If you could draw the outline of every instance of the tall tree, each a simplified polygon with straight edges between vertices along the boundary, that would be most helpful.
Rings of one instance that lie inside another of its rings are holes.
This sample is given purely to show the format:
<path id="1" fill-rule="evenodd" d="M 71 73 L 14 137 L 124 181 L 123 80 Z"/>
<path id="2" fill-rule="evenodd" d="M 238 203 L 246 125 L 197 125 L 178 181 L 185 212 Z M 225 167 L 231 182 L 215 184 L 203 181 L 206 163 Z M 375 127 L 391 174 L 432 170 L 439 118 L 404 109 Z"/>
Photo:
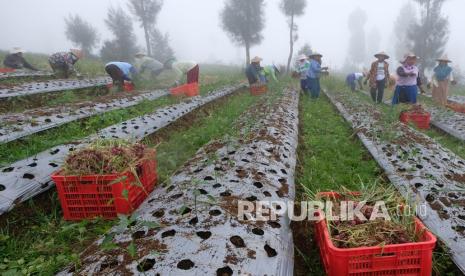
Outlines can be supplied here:
<path id="1" fill-rule="evenodd" d="M 150 35 L 152 43 L 151 44 L 153 57 L 162 62 L 166 62 L 169 59 L 174 57 L 174 51 L 169 44 L 169 35 L 167 34 L 162 34 L 158 29 L 154 28 L 152 28 Z"/>
<path id="2" fill-rule="evenodd" d="M 162 0 L 129 0 L 128 6 L 133 15 L 136 17 L 144 31 L 146 43 L 147 53 L 150 57 L 152 54 L 152 49 L 150 41 L 150 36 L 151 38 L 150 32 L 155 26 L 155 24 L 158 14 L 162 8 L 163 2 Z"/>
<path id="3" fill-rule="evenodd" d="M 246 64 L 250 64 L 250 48 L 254 45 L 258 44 L 262 41 L 263 37 L 261 33 L 264 27 L 264 0 L 227 0 L 225 5 L 220 15 L 223 29 L 229 34 L 231 39 L 236 43 L 245 47 L 246 53 Z"/>
<path id="4" fill-rule="evenodd" d="M 409 35 L 413 42 L 413 50 L 415 54 L 421 57 L 420 61 L 420 68 L 423 77 L 425 69 L 434 67 L 436 59 L 443 54 L 449 38 L 449 24 L 448 19 L 442 15 L 442 10 L 443 4 L 448 0 L 413 0 L 420 5 L 420 19 L 418 23 L 412 25 L 409 31 Z"/>
<path id="5" fill-rule="evenodd" d="M 306 0 L 282 0 L 280 7 L 284 15 L 288 17 L 289 33 L 290 52 L 289 53 L 287 67 L 287 72 L 289 72 L 294 50 L 294 42 L 298 40 L 298 36 L 296 33 L 299 27 L 295 23 L 295 18 L 304 14 L 307 3 Z"/>
<path id="6" fill-rule="evenodd" d="M 380 51 L 381 41 L 381 35 L 378 28 L 374 27 L 372 28 L 371 28 L 367 35 L 366 44 L 368 62 L 371 61 L 371 57 L 376 53 Z"/>
<path id="7" fill-rule="evenodd" d="M 92 50 L 96 45 L 98 41 L 98 35 L 96 29 L 89 23 L 83 19 L 78 15 L 69 15 L 65 20 L 66 29 L 65 32 L 67 39 L 80 48 L 87 54 L 91 54 Z"/>
<path id="8" fill-rule="evenodd" d="M 367 21 L 367 15 L 365 11 L 359 8 L 357 8 L 349 14 L 348 25 L 350 35 L 348 57 L 348 62 L 353 66 L 357 66 L 365 62 L 366 50 L 365 25 Z"/>
<path id="9" fill-rule="evenodd" d="M 396 20 L 394 25 L 395 45 L 395 54 L 397 59 L 401 60 L 406 53 L 413 51 L 412 41 L 409 36 L 409 31 L 412 25 L 416 23 L 417 21 L 415 10 L 411 2 L 407 2 L 401 9 L 399 14 Z"/>
<path id="10" fill-rule="evenodd" d="M 111 7 L 108 11 L 107 17 L 104 21 L 114 36 L 114 39 L 105 41 L 101 51 L 101 55 L 104 60 L 114 60 L 129 61 L 133 60 L 134 56 L 138 49 L 131 19 L 120 7 L 118 8 Z"/>
<path id="11" fill-rule="evenodd" d="M 304 54 L 308 56 L 311 54 L 312 54 L 313 50 L 310 44 L 309 43 L 305 43 L 298 51 L 298 55 L 300 55 Z"/>

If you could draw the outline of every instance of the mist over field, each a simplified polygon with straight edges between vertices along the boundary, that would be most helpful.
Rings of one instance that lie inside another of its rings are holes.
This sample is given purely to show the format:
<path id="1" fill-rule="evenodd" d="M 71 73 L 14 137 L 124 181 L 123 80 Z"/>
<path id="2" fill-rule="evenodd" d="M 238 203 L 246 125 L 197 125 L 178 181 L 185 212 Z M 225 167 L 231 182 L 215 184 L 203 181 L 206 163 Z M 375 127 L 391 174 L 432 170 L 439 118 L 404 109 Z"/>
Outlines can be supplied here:
<path id="1" fill-rule="evenodd" d="M 1 1 L 0 34 L 0 49 L 6 50 L 18 46 L 32 52 L 50 53 L 67 49 L 74 45 L 66 39 L 64 18 L 72 14 L 77 14 L 97 29 L 99 36 L 99 44 L 93 51 L 97 54 L 103 42 L 112 36 L 104 22 L 109 7 L 121 7 L 128 13 L 127 0 L 44 0 L 40 1 L 30 0 L 16 0 L 14 1 Z M 299 49 L 304 43 L 308 43 L 316 50 L 324 54 L 324 61 L 332 68 L 342 68 L 348 56 L 349 38 L 348 18 L 350 13 L 358 8 L 366 12 L 367 20 L 364 28 L 368 46 L 373 44 L 376 51 L 384 50 L 394 56 L 394 23 L 401 9 L 408 0 L 392 0 L 388 1 L 374 0 L 310 0 L 303 16 L 296 18 L 298 29 L 298 38 L 295 49 Z M 233 43 L 222 29 L 219 14 L 225 4 L 225 0 L 165 0 L 157 19 L 157 27 L 161 32 L 169 34 L 169 41 L 178 59 L 206 62 L 244 64 L 244 48 Z M 251 49 L 251 56 L 260 55 L 267 63 L 286 64 L 289 49 L 288 26 L 285 17 L 279 8 L 280 0 L 265 0 L 265 27 L 263 31 L 263 41 Z M 449 55 L 460 67 L 465 67 L 465 56 L 461 54 L 465 39 L 463 10 L 465 9 L 465 2 L 461 0 L 449 0 L 444 4 L 443 13 L 449 20 L 450 37 L 446 48 Z M 139 46 L 144 47 L 144 34 L 138 23 L 134 21 L 134 28 Z M 373 38 L 379 37 L 379 42 L 369 41 Z M 366 56 L 372 56 L 367 48 Z"/>

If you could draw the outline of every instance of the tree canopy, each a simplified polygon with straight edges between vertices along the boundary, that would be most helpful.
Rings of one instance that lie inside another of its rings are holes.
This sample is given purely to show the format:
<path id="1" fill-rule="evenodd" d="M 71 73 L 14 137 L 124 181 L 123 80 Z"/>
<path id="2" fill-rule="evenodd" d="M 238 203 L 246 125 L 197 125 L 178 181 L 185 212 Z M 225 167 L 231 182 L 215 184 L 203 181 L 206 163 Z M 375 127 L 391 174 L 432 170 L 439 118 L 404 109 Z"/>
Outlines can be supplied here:
<path id="1" fill-rule="evenodd" d="M 250 63 L 250 47 L 259 43 L 263 40 L 262 32 L 265 23 L 264 14 L 264 0 L 227 0 L 224 8 L 220 14 L 222 27 L 230 37 L 233 42 L 245 47 L 246 51 L 246 62 Z"/>
<path id="2" fill-rule="evenodd" d="M 69 40 L 75 45 L 82 49 L 86 54 L 90 54 L 95 47 L 98 41 L 98 35 L 96 29 L 89 23 L 83 19 L 78 15 L 69 15 L 65 20 L 66 27 L 65 34 L 68 40 Z"/>

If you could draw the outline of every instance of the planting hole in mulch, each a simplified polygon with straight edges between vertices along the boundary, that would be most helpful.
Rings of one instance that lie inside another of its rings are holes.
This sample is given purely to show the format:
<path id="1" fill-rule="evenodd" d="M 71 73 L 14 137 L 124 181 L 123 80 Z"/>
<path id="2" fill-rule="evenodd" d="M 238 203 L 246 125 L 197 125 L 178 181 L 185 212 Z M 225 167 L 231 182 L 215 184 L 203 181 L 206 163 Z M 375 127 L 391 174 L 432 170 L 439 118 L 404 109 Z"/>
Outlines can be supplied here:
<path id="1" fill-rule="evenodd" d="M 138 231 L 134 233 L 133 232 L 132 237 L 135 241 L 136 240 L 143 238 L 145 235 L 145 231 Z"/>
<path id="2" fill-rule="evenodd" d="M 222 214 L 222 212 L 220 210 L 216 209 L 214 210 L 212 210 L 208 213 L 212 216 L 218 216 Z"/>
<path id="3" fill-rule="evenodd" d="M 261 236 L 264 235 L 264 231 L 262 229 L 258 228 L 254 228 L 253 230 L 252 228 L 252 232 L 253 234 Z"/>
<path id="4" fill-rule="evenodd" d="M 273 257 L 277 256 L 277 251 L 271 247 L 267 244 L 264 247 L 264 248 L 268 256 L 269 257 Z"/>
<path id="5" fill-rule="evenodd" d="M 159 209 L 161 210 L 158 210 L 153 213 L 152 212 L 152 216 L 157 217 L 155 218 L 160 218 L 164 216 L 165 213 L 163 209 Z"/>
<path id="6" fill-rule="evenodd" d="M 228 266 L 225 267 L 217 269 L 216 273 L 217 275 L 218 276 L 229 276 L 233 275 L 233 270 Z"/>
<path id="7" fill-rule="evenodd" d="M 12 172 L 14 169 L 14 167 L 8 167 L 4 169 L 1 171 L 5 173 Z"/>
<path id="8" fill-rule="evenodd" d="M 196 235 L 202 239 L 205 240 L 210 238 L 212 234 L 210 231 L 200 231 L 196 232 Z"/>
<path id="9" fill-rule="evenodd" d="M 186 209 L 185 207 L 181 213 L 181 215 L 185 215 L 191 213 L 192 211 L 192 209 L 188 207 L 186 207 Z"/>
<path id="10" fill-rule="evenodd" d="M 224 197 L 228 197 L 231 196 L 231 192 L 230 191 L 227 191 L 220 193 L 220 196 Z"/>
<path id="11" fill-rule="evenodd" d="M 177 265 L 177 268 L 184 270 L 188 270 L 192 269 L 195 265 L 192 261 L 188 259 L 183 259 L 185 260 L 181 260 Z"/>
<path id="12" fill-rule="evenodd" d="M 106 270 L 106 269 L 110 269 L 110 270 L 117 267 L 119 264 L 117 259 L 112 258 L 112 259 L 104 261 L 101 265 L 100 268 L 99 272 L 102 272 Z"/>
<path id="13" fill-rule="evenodd" d="M 255 196 L 250 196 L 245 199 L 248 201 L 253 202 L 257 201 L 257 197 Z"/>
<path id="14" fill-rule="evenodd" d="M 253 185 L 258 188 L 262 188 L 263 186 L 264 185 L 260 182 L 254 182 Z"/>
<path id="15" fill-rule="evenodd" d="M 171 237 L 175 236 L 176 232 L 173 228 L 172 230 L 170 230 L 166 231 L 161 234 L 162 238 Z"/>
<path id="16" fill-rule="evenodd" d="M 234 236 L 230 238 L 231 243 L 237 247 L 238 248 L 242 248 L 246 247 L 244 240 L 239 236 Z"/>
<path id="17" fill-rule="evenodd" d="M 25 173 L 23 176 L 24 179 L 30 179 L 31 180 L 35 178 L 35 176 L 34 175 L 29 173 Z"/>
<path id="18" fill-rule="evenodd" d="M 198 217 L 193 217 L 195 218 L 192 218 L 189 222 L 190 225 L 195 225 L 199 222 Z"/>
<path id="19" fill-rule="evenodd" d="M 145 259 L 145 260 L 138 264 L 137 269 L 140 272 L 145 272 L 150 270 L 154 267 L 155 263 L 155 259 Z"/>
<path id="20" fill-rule="evenodd" d="M 273 228 L 281 228 L 281 226 L 278 222 L 272 221 L 268 221 L 267 223 Z"/>

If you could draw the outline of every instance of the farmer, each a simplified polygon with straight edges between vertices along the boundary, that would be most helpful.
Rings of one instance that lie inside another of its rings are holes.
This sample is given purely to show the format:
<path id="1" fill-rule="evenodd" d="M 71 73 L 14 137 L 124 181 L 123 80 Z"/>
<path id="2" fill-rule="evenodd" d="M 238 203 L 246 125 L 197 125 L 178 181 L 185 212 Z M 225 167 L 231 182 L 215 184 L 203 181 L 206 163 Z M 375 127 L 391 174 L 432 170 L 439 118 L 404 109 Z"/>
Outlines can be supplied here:
<path id="1" fill-rule="evenodd" d="M 279 81 L 278 80 L 276 75 L 280 73 L 279 69 L 274 65 L 268 65 L 263 68 L 263 72 L 265 76 L 266 80 L 266 82 L 268 82 L 272 80 L 275 82 Z"/>
<path id="2" fill-rule="evenodd" d="M 328 67 L 321 67 L 322 59 L 322 55 L 318 53 L 315 52 L 309 56 L 310 58 L 310 64 L 309 68 L 307 72 L 307 80 L 308 90 L 310 91 L 311 97 L 315 99 L 319 97 L 320 91 L 321 89 L 320 84 L 320 80 L 321 72 L 324 71 L 328 70 Z"/>
<path id="3" fill-rule="evenodd" d="M 184 77 L 187 76 L 187 83 L 194 83 L 199 82 L 199 78 L 200 70 L 198 63 L 191 61 L 177 61 L 173 58 L 169 58 L 164 64 L 163 72 L 160 77 L 165 79 L 169 79 L 170 82 L 176 84 L 174 85 L 179 85 Z"/>
<path id="4" fill-rule="evenodd" d="M 76 74 L 77 77 L 80 77 L 80 75 L 76 70 L 74 66 L 83 56 L 83 51 L 76 49 L 72 49 L 68 52 L 60 52 L 52 54 L 49 58 L 48 61 L 56 76 L 60 78 L 68 78 L 72 74 Z"/>
<path id="5" fill-rule="evenodd" d="M 452 74 L 452 69 L 449 65 L 450 61 L 447 56 L 444 56 L 436 60 L 440 63 L 434 68 L 434 73 L 432 81 L 432 98 L 438 105 L 445 106 L 447 103 L 449 88 L 449 83 L 456 84 Z"/>
<path id="6" fill-rule="evenodd" d="M 246 71 L 246 75 L 248 79 L 250 85 L 257 84 L 265 83 L 266 82 L 265 77 L 262 71 L 262 66 L 261 68 L 260 63 L 263 59 L 257 56 L 252 59 L 250 64 L 247 66 Z"/>
<path id="7" fill-rule="evenodd" d="M 355 92 L 358 84 L 360 89 L 363 89 L 363 84 L 362 82 L 363 78 L 367 75 L 364 73 L 350 73 L 346 78 L 346 84 L 350 87 L 352 92 Z"/>
<path id="8" fill-rule="evenodd" d="M 308 61 L 308 57 L 304 54 L 303 54 L 299 56 L 298 61 L 297 73 L 300 75 L 300 78 L 301 90 L 305 93 L 309 92 L 308 91 L 307 74 L 310 67 L 310 62 Z"/>
<path id="9" fill-rule="evenodd" d="M 117 87 L 118 87 L 118 91 L 123 91 L 123 89 L 124 81 L 128 81 L 133 82 L 133 78 L 137 75 L 137 71 L 135 67 L 132 65 L 128 63 L 124 62 L 110 62 L 105 65 L 105 70 L 113 80 L 113 85 Z"/>
<path id="10" fill-rule="evenodd" d="M 155 78 L 162 73 L 164 67 L 163 63 L 148 56 L 144 53 L 140 52 L 135 55 L 135 66 L 140 75 L 147 74 L 149 78 Z"/>
<path id="11" fill-rule="evenodd" d="M 9 52 L 11 53 L 7 55 L 6 56 L 3 63 L 5 67 L 13 69 L 24 69 L 24 68 L 36 71 L 39 69 L 37 69 L 27 62 L 23 56 L 24 51 L 20 48 L 18 47 L 13 49 Z"/>
<path id="12" fill-rule="evenodd" d="M 390 58 L 384 51 L 379 53 L 374 56 L 378 59 L 372 63 L 371 68 L 368 74 L 368 78 L 370 86 L 370 92 L 373 102 L 380 104 L 382 102 L 384 94 L 384 90 L 389 83 L 390 77 L 389 68 L 389 64 L 386 60 Z"/>
<path id="13" fill-rule="evenodd" d="M 421 81 L 419 77 L 419 70 L 416 64 L 419 57 L 414 54 L 409 54 L 405 56 L 405 60 L 401 62 L 401 66 L 396 70 L 398 77 L 394 94 L 392 101 L 393 105 L 400 103 L 416 104 L 417 102 L 418 87 L 421 86 Z"/>

